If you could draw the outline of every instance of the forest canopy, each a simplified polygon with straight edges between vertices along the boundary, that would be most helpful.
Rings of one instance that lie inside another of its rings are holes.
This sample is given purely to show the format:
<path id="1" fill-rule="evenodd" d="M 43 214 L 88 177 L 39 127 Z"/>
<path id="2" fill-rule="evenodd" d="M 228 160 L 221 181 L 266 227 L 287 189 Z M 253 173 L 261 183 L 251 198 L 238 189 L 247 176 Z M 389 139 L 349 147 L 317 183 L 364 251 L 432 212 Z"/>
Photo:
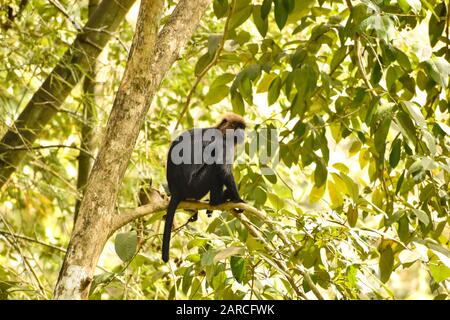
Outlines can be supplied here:
<path id="1" fill-rule="evenodd" d="M 146 0 L 136 1 L 92 0 L 17 0 L 0 2 L 0 299 L 362 299 L 450 299 L 450 279 L 449 152 L 450 70 L 450 4 L 443 0 Z M 245 211 L 240 215 L 230 203 L 206 216 L 207 204 L 185 204 L 176 212 L 169 264 L 161 261 L 161 241 L 168 196 L 166 173 L 167 154 L 171 141 L 185 129 L 214 126 L 226 111 L 245 117 L 247 141 L 233 170 L 239 193 L 246 203 L 237 206 Z M 67 278 L 79 275 L 77 293 L 68 293 Z M 198 220 L 191 223 L 192 210 L 199 210 Z"/>

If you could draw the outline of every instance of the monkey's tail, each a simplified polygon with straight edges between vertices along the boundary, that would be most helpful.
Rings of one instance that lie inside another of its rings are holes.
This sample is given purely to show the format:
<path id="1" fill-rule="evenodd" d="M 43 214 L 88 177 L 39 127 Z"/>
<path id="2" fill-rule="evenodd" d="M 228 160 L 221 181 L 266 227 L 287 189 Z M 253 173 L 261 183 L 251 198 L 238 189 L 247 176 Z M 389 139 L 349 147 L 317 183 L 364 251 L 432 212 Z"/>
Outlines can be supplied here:
<path id="1" fill-rule="evenodd" d="M 174 195 L 172 195 L 171 199 L 170 199 L 167 211 L 164 230 L 162 246 L 162 258 L 164 262 L 168 262 L 169 258 L 170 241 L 171 237 L 172 228 L 174 217 L 177 207 L 180 202 L 180 200 Z"/>

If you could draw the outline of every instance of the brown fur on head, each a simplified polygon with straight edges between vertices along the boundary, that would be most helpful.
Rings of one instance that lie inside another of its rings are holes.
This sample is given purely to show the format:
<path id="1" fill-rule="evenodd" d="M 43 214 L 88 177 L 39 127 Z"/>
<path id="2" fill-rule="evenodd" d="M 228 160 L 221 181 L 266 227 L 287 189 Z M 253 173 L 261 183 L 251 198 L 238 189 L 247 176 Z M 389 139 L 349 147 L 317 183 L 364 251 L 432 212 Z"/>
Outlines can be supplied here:
<path id="1" fill-rule="evenodd" d="M 223 117 L 221 122 L 215 127 L 220 130 L 221 130 L 224 135 L 226 131 L 228 129 L 245 129 L 246 125 L 244 118 L 234 113 L 226 113 Z"/>

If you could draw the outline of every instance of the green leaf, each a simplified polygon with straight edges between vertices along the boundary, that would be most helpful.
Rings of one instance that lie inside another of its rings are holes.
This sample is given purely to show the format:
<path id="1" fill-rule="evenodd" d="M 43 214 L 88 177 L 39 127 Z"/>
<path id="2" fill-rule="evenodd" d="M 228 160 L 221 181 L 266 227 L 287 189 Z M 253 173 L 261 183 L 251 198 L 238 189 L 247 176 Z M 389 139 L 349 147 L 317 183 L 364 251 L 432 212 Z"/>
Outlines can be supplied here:
<path id="1" fill-rule="evenodd" d="M 269 106 L 275 103 L 277 100 L 279 96 L 282 84 L 281 78 L 280 77 L 276 77 L 271 83 L 269 87 L 268 94 L 268 102 Z"/>
<path id="2" fill-rule="evenodd" d="M 302 96 L 297 92 L 292 102 L 291 109 L 292 115 L 302 117 L 304 113 L 306 110 L 306 103 Z"/>
<path id="3" fill-rule="evenodd" d="M 220 86 L 215 86 L 210 88 L 210 89 L 205 97 L 204 101 L 205 105 L 212 105 L 217 103 L 223 100 L 229 93 L 229 87 L 225 85 L 218 85 Z"/>
<path id="4" fill-rule="evenodd" d="M 260 12 L 261 14 L 261 18 L 264 20 L 266 20 L 270 12 L 273 0 L 264 0 L 262 4 Z"/>
<path id="5" fill-rule="evenodd" d="M 359 195 L 359 190 L 358 186 L 352 179 L 342 172 L 337 176 L 339 178 L 345 183 L 347 190 L 348 195 L 352 198 L 353 202 L 356 203 L 358 199 Z"/>
<path id="6" fill-rule="evenodd" d="M 316 162 L 316 166 L 314 174 L 315 186 L 317 187 L 321 187 L 326 181 L 328 172 L 325 164 L 323 160 L 324 159 L 317 159 Z"/>
<path id="7" fill-rule="evenodd" d="M 214 258 L 214 262 L 216 263 L 221 260 L 226 259 L 229 257 L 236 255 L 242 254 L 244 250 L 244 248 L 240 247 L 231 246 L 217 252 Z"/>
<path id="8" fill-rule="evenodd" d="M 227 12 L 228 8 L 228 0 L 214 0 L 213 5 L 213 7 L 214 13 L 217 18 L 221 18 L 225 16 Z"/>
<path id="9" fill-rule="evenodd" d="M 411 64 L 407 55 L 402 51 L 396 48 L 395 51 L 397 61 L 400 65 L 401 67 L 407 71 L 410 71 L 411 69 Z"/>
<path id="10" fill-rule="evenodd" d="M 266 191 L 262 189 L 262 188 L 258 186 L 259 187 L 255 188 L 253 195 L 253 199 L 254 198 L 257 205 L 264 205 L 267 199 L 267 195 Z"/>
<path id="11" fill-rule="evenodd" d="M 244 115 L 245 111 L 245 109 L 244 102 L 240 93 L 236 91 L 231 91 L 231 101 L 233 109 L 233 112 L 238 113 L 236 114 Z"/>
<path id="12" fill-rule="evenodd" d="M 214 258 L 216 254 L 216 251 L 213 249 L 211 248 L 203 254 L 201 260 L 201 266 L 209 266 L 214 264 Z"/>
<path id="13" fill-rule="evenodd" d="M 347 219 L 350 226 L 351 227 L 355 227 L 358 217 L 358 212 L 357 207 L 352 204 L 350 204 L 347 211 Z"/>
<path id="14" fill-rule="evenodd" d="M 402 142 L 400 139 L 396 139 L 393 143 L 392 145 L 391 152 L 389 158 L 389 163 L 391 167 L 391 168 L 395 168 L 397 165 L 400 159 L 401 151 L 401 146 Z"/>
<path id="15" fill-rule="evenodd" d="M 391 123 L 391 119 L 390 117 L 386 117 L 379 126 L 374 135 L 374 140 L 375 148 L 379 154 L 383 154 L 385 150 L 386 144 L 386 140 L 390 127 Z"/>
<path id="16" fill-rule="evenodd" d="M 342 206 L 344 201 L 342 194 L 342 190 L 341 189 L 337 187 L 337 185 L 330 180 L 328 180 L 327 183 L 327 188 L 330 198 L 332 204 L 332 208 L 336 208 Z"/>
<path id="17" fill-rule="evenodd" d="M 404 180 L 406 170 L 404 170 L 402 174 L 398 180 L 397 183 L 395 192 L 396 196 L 400 190 Z"/>
<path id="18" fill-rule="evenodd" d="M 244 76 L 244 77 L 241 78 L 238 84 L 239 90 L 243 98 L 250 104 L 252 104 L 252 84 L 249 78 Z"/>
<path id="19" fill-rule="evenodd" d="M 429 74 L 434 81 L 439 84 L 443 87 L 447 87 L 448 85 L 448 78 L 450 74 L 450 63 L 442 57 L 432 57 L 431 59 L 424 61 L 425 65 L 427 65 L 429 73 Z"/>
<path id="20" fill-rule="evenodd" d="M 402 133 L 403 136 L 405 137 L 409 147 L 413 149 L 416 144 L 417 140 L 416 133 L 416 129 L 414 124 L 407 113 L 403 111 L 399 111 L 401 112 L 397 112 L 396 117 L 398 124 L 400 124 L 399 128 Z"/>
<path id="21" fill-rule="evenodd" d="M 394 90 L 396 81 L 402 76 L 404 72 L 403 71 L 401 68 L 395 65 L 393 66 L 392 66 L 387 69 L 386 78 L 386 86 L 387 90 Z"/>
<path id="22" fill-rule="evenodd" d="M 120 233 L 116 235 L 115 240 L 115 250 L 120 259 L 125 262 L 129 261 L 135 255 L 137 247 L 137 236 L 136 232 L 132 232 Z"/>
<path id="23" fill-rule="evenodd" d="M 410 234 L 409 233 L 409 221 L 407 216 L 405 215 L 403 215 L 398 221 L 398 233 L 399 237 L 402 242 L 407 242 L 409 239 Z"/>
<path id="24" fill-rule="evenodd" d="M 394 263 L 394 254 L 392 248 L 388 244 L 381 252 L 381 256 L 379 260 L 380 278 L 380 280 L 384 283 L 386 283 L 389 279 L 393 269 Z"/>
<path id="25" fill-rule="evenodd" d="M 267 92 L 272 81 L 276 78 L 276 75 L 274 74 L 265 74 L 259 82 L 258 87 L 257 85 L 256 93 L 260 93 Z"/>
<path id="26" fill-rule="evenodd" d="M 420 0 L 397 0 L 398 3 L 403 12 L 408 12 L 410 8 L 412 8 L 414 13 L 418 14 L 420 12 L 421 8 L 421 4 Z"/>
<path id="27" fill-rule="evenodd" d="M 193 278 L 194 278 L 192 273 L 193 267 L 191 266 L 187 268 L 183 275 L 182 286 L 182 290 L 184 294 L 187 294 L 191 286 Z"/>
<path id="28" fill-rule="evenodd" d="M 429 267 L 431 274 L 434 280 L 438 283 L 450 278 L 450 268 L 443 264 L 438 265 L 434 264 L 430 264 Z"/>
<path id="29" fill-rule="evenodd" d="M 239 1 L 239 3 L 237 6 L 236 10 L 233 15 L 230 19 L 229 24 L 229 29 L 232 30 L 238 27 L 244 23 L 250 16 L 252 13 L 253 5 L 249 4 L 244 4 L 245 1 Z"/>
<path id="30" fill-rule="evenodd" d="M 370 81 L 374 86 L 378 85 L 379 81 L 380 81 L 382 76 L 381 67 L 379 63 L 377 62 L 375 62 L 375 63 L 372 70 Z"/>
<path id="31" fill-rule="evenodd" d="M 265 37 L 267 33 L 268 29 L 268 19 L 266 18 L 264 19 L 260 16 L 262 16 L 261 11 L 261 6 L 257 5 L 256 4 L 253 8 L 253 21 L 258 30 L 262 37 Z"/>
<path id="32" fill-rule="evenodd" d="M 241 73 L 243 77 L 247 77 L 249 80 L 254 81 L 260 76 L 261 72 L 261 66 L 258 64 L 250 64 L 241 71 Z"/>
<path id="33" fill-rule="evenodd" d="M 278 27 L 280 31 L 282 30 L 285 25 L 287 21 L 288 15 L 288 11 L 283 0 L 274 0 L 275 4 L 275 10 L 274 8 L 275 16 L 275 20 Z"/>
<path id="34" fill-rule="evenodd" d="M 429 29 L 429 36 L 431 47 L 434 47 L 438 41 L 440 36 L 441 36 L 446 24 L 446 15 L 447 15 L 445 2 L 443 1 L 437 5 L 434 9 L 434 13 L 435 12 L 437 16 L 433 15 L 432 13 L 429 22 L 428 31 Z"/>
<path id="35" fill-rule="evenodd" d="M 302 99 L 306 99 L 310 97 L 316 88 L 318 79 L 318 75 L 315 69 L 309 64 L 303 64 L 300 69 L 293 70 L 294 76 L 294 81 L 299 94 L 301 95 Z"/>
<path id="36" fill-rule="evenodd" d="M 334 70 L 342 63 L 346 56 L 348 46 L 343 46 L 336 50 L 333 56 L 332 60 L 330 64 L 330 70 L 332 71 Z"/>
<path id="37" fill-rule="evenodd" d="M 406 110 L 419 127 L 421 127 L 426 128 L 427 124 L 426 125 L 426 120 L 417 104 L 412 102 L 407 101 L 403 101 L 403 104 L 406 108 Z"/>
<path id="38" fill-rule="evenodd" d="M 391 17 L 388 15 L 373 14 L 367 18 L 360 24 L 359 29 L 363 31 L 368 30 L 374 30 L 379 38 L 385 40 L 383 41 L 389 42 L 393 38 L 395 31 L 395 27 Z"/>
<path id="39" fill-rule="evenodd" d="M 317 187 L 314 185 L 311 190 L 309 196 L 309 202 L 312 204 L 316 202 L 322 198 L 325 192 L 326 187 L 324 183 L 322 186 L 318 187 Z"/>
<path id="40" fill-rule="evenodd" d="M 245 277 L 246 271 L 246 262 L 243 258 L 235 256 L 231 256 L 230 261 L 231 269 L 233 277 L 240 283 L 242 283 Z"/>
<path id="41" fill-rule="evenodd" d="M 195 238 L 188 242 L 187 247 L 189 249 L 191 249 L 195 247 L 203 247 L 208 241 L 207 239 Z"/>
<path id="42" fill-rule="evenodd" d="M 430 219 L 427 213 L 424 211 L 423 210 L 414 208 L 413 211 L 414 213 L 422 223 L 426 226 L 430 223 Z"/>
<path id="43" fill-rule="evenodd" d="M 212 61 L 213 57 L 213 56 L 209 54 L 209 52 L 200 57 L 195 67 L 195 75 L 198 76 L 209 64 Z"/>
<path id="44" fill-rule="evenodd" d="M 212 82 L 211 87 L 219 86 L 224 85 L 230 82 L 235 79 L 235 75 L 230 73 L 225 73 L 219 76 Z"/>

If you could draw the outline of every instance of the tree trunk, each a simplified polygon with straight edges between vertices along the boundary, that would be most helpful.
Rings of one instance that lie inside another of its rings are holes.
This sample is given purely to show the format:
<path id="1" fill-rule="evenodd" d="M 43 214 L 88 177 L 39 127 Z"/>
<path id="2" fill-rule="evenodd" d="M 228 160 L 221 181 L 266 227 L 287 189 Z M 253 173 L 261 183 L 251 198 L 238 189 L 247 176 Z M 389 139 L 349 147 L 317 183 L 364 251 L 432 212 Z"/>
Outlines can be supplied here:
<path id="1" fill-rule="evenodd" d="M 41 86 L 35 93 L 16 121 L 6 133 L 0 141 L 0 187 L 5 183 L 25 156 L 28 150 L 9 150 L 21 147 L 30 147 L 49 121 L 56 113 L 59 107 L 70 93 L 72 89 L 83 76 L 83 70 L 89 70 L 98 56 L 122 21 L 135 0 L 103 0 L 99 5 L 73 43 Z"/>
<path id="2" fill-rule="evenodd" d="M 77 188 L 78 192 L 82 195 L 93 163 L 92 155 L 95 147 L 93 143 L 93 139 L 94 131 L 93 126 L 95 110 L 95 96 L 97 63 L 95 61 L 90 65 L 91 67 L 86 73 L 83 83 L 83 121 L 81 125 L 81 135 L 80 152 L 78 156 L 78 165 Z M 99 0 L 89 0 L 88 9 L 88 17 L 90 18 L 98 7 Z M 75 206 L 74 222 L 76 221 L 81 201 L 81 200 L 77 198 Z"/>
<path id="3" fill-rule="evenodd" d="M 114 207 L 119 187 L 136 141 L 138 134 L 155 93 L 169 68 L 178 57 L 180 52 L 193 33 L 202 15 L 212 0 L 180 0 L 161 32 L 157 35 L 160 19 L 163 9 L 163 0 L 142 0 L 132 47 L 125 72 L 114 102 L 100 149 L 88 180 L 79 213 L 55 290 L 55 299 L 88 299 L 89 289 L 98 259 L 107 240 L 116 229 L 114 222 Z"/>

